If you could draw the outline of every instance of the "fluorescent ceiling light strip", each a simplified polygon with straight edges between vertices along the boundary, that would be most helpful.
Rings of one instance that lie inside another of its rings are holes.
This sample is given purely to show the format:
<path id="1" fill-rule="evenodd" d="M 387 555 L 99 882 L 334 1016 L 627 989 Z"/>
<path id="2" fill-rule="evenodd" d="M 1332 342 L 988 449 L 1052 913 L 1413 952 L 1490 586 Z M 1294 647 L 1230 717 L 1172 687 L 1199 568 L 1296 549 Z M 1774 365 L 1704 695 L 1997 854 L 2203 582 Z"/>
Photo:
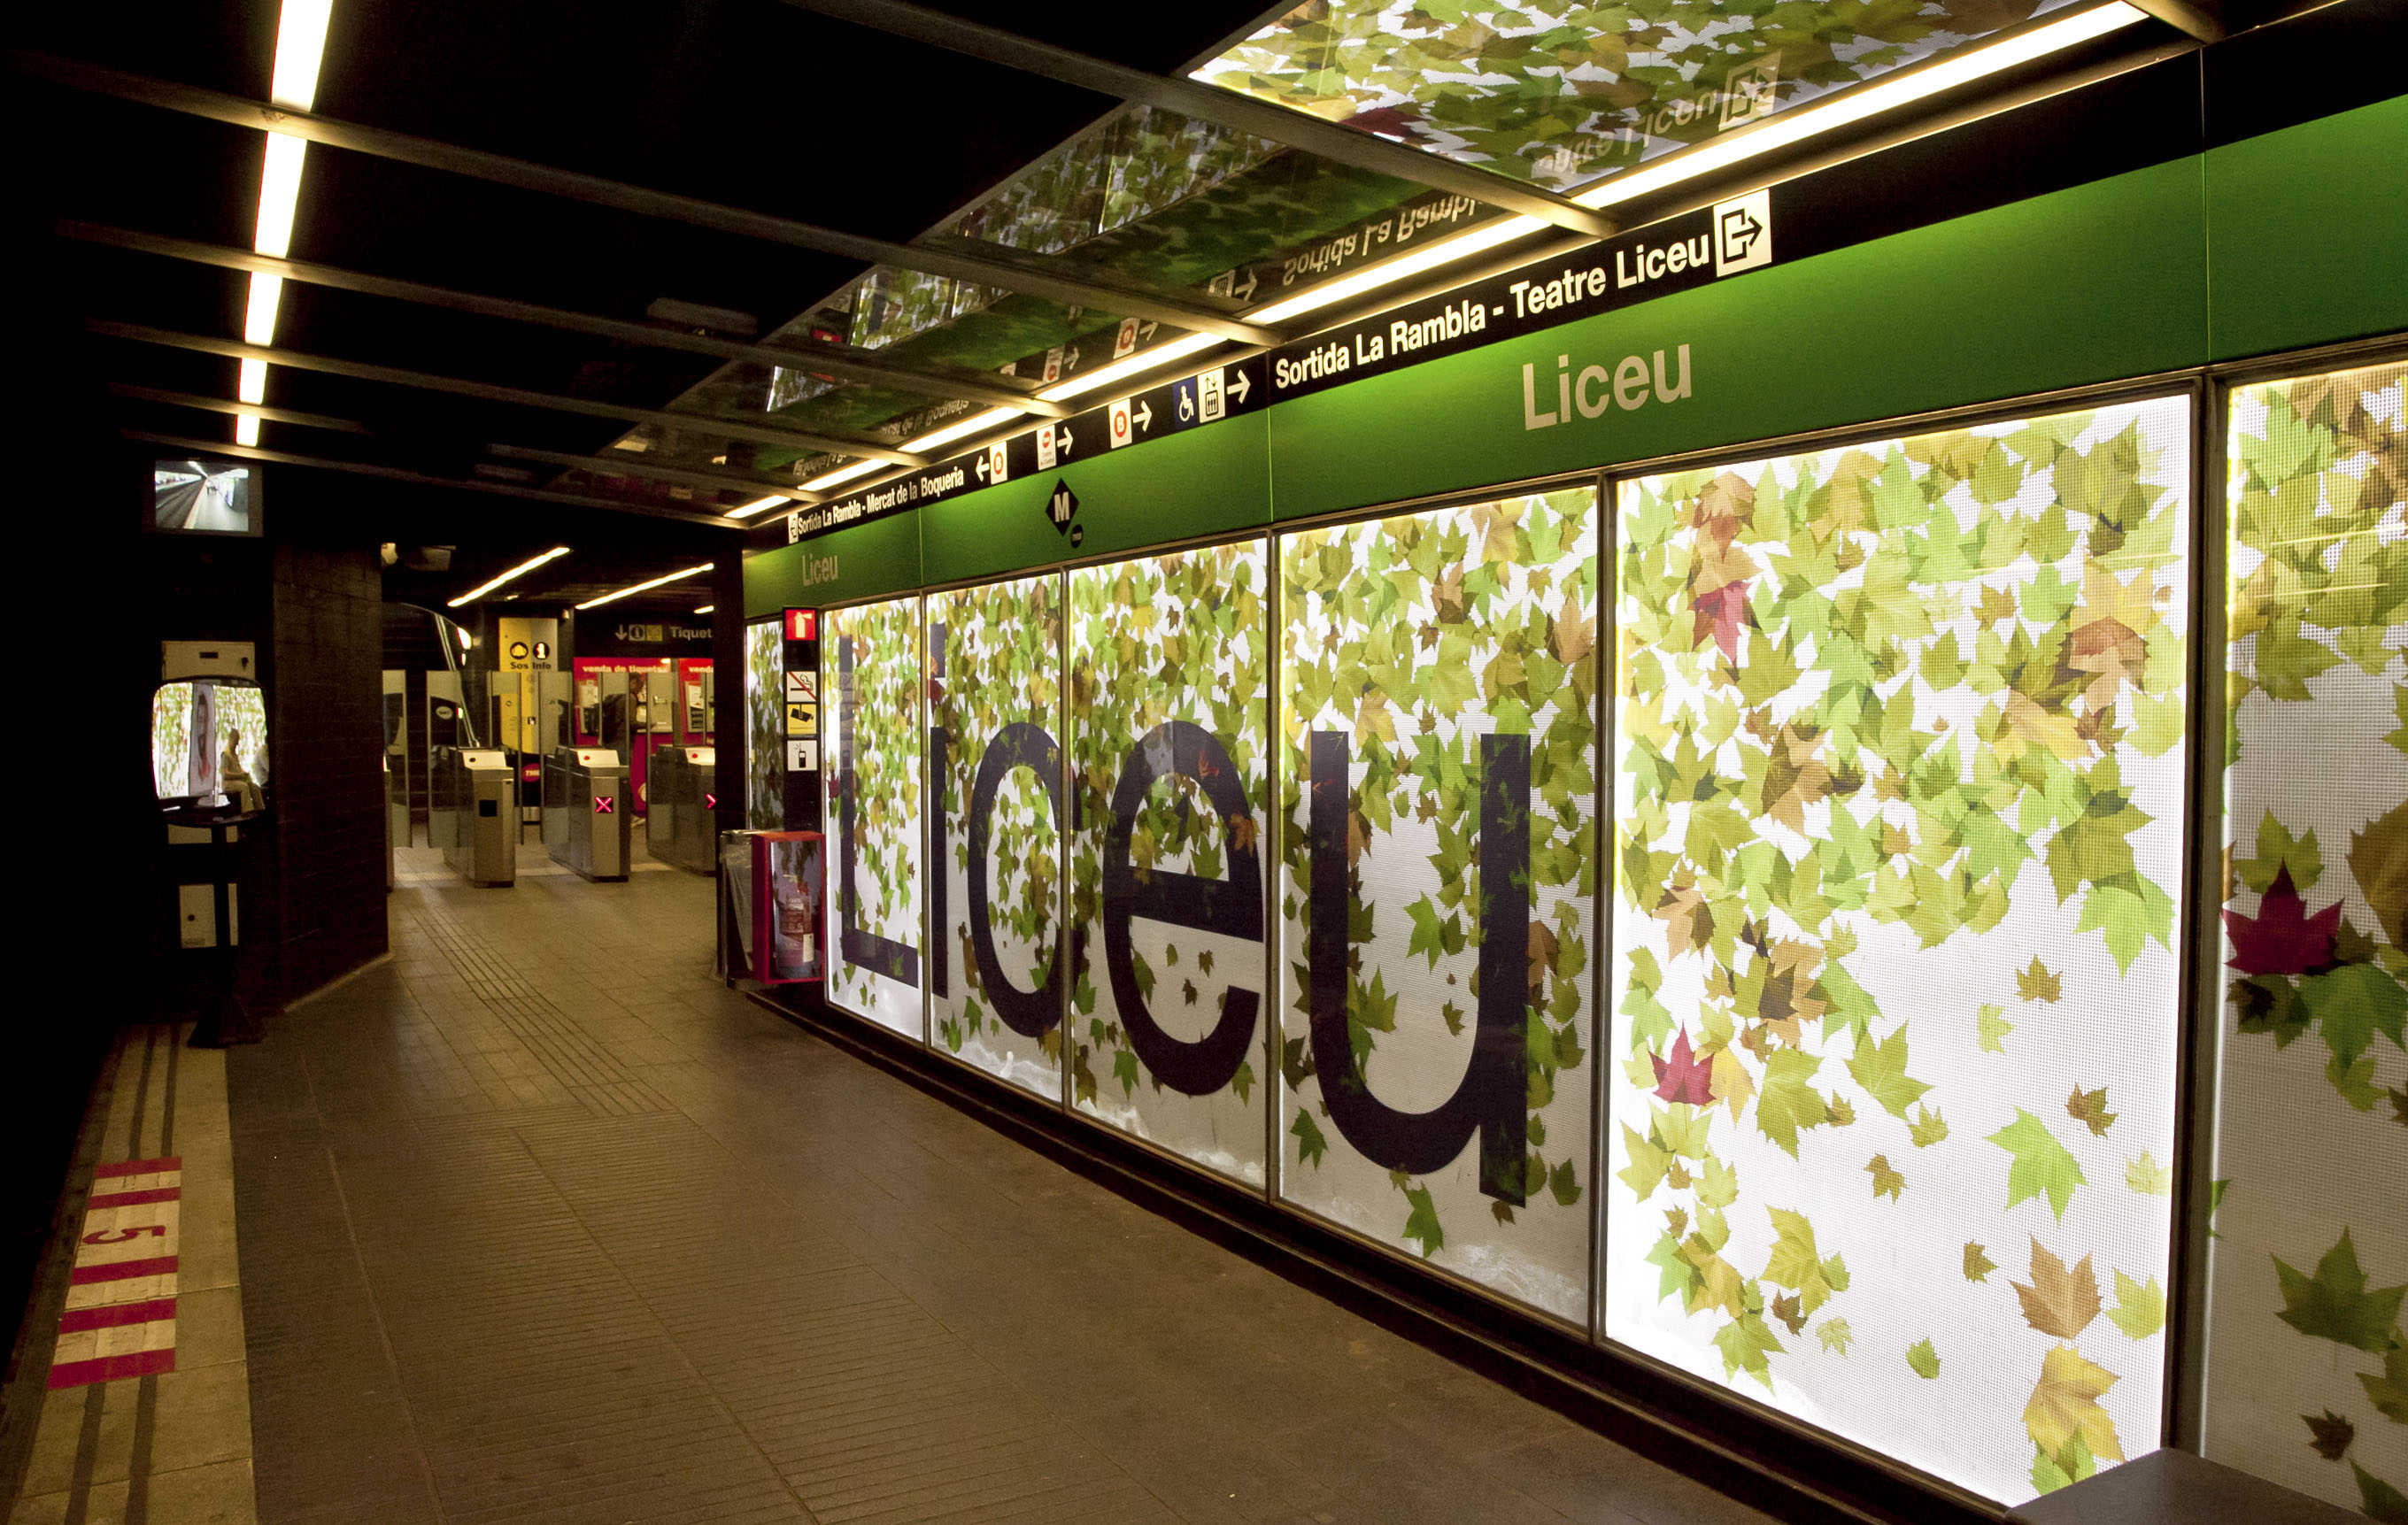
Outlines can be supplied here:
<path id="1" fill-rule="evenodd" d="M 732 519 L 743 519 L 766 510 L 773 506 L 795 500 L 785 493 L 772 493 L 755 501 L 725 511 L 725 517 Z"/>
<path id="2" fill-rule="evenodd" d="M 1549 226 L 1534 218 L 1519 215 L 1504 218 L 1375 265 L 1243 315 L 1248 322 L 1275 323 L 1383 287 L 1439 266 L 1486 250 Z"/>
<path id="3" fill-rule="evenodd" d="M 245 343 L 265 347 L 273 346 L 283 279 L 280 276 L 263 272 L 250 274 L 244 333 Z"/>
<path id="4" fill-rule="evenodd" d="M 607 593 L 576 605 L 576 608 L 581 610 L 609 603 L 624 597 L 695 577 L 712 570 L 716 563 L 702 564 L 675 572 Z"/>
<path id="5" fill-rule="evenodd" d="M 1219 335 L 1189 334 L 1082 376 L 1061 382 L 1038 393 L 1041 401 L 1059 401 L 1104 387 L 1132 376 L 1157 368 L 1226 342 Z"/>
<path id="6" fill-rule="evenodd" d="M 264 390 L 267 368 L 266 363 L 261 361 L 247 359 L 238 362 L 238 376 L 237 397 L 240 402 L 256 406 L 264 404 Z"/>
<path id="7" fill-rule="evenodd" d="M 447 607 L 460 607 L 515 579 L 569 553 L 570 548 L 562 546 L 543 553 L 504 572 L 488 581 L 447 602 Z"/>
<path id="8" fill-rule="evenodd" d="M 692 612 L 695 615 L 705 615 L 713 613 L 715 609 L 715 605 L 706 605 L 697 607 Z"/>
<path id="9" fill-rule="evenodd" d="M 253 248 L 258 252 L 280 258 L 288 256 L 308 142 L 304 139 L 270 131 L 267 135 Z"/>
<path id="10" fill-rule="evenodd" d="M 1644 195 L 1920 100 L 1957 86 L 2103 36 L 2144 19 L 2143 12 L 2120 0 L 2106 4 L 1884 80 L 1850 90 L 1827 101 L 1776 116 L 1759 126 L 1698 146 L 1650 167 L 1626 173 L 1572 198 L 1579 205 L 1598 208 Z"/>
<path id="11" fill-rule="evenodd" d="M 333 0 L 284 0 L 280 7 L 270 93 L 274 104 L 291 109 L 308 111 L 313 108 Z"/>
<path id="12" fill-rule="evenodd" d="M 874 460 L 865 460 L 836 469 L 800 484 L 806 491 L 822 492 L 881 469 L 884 463 Z"/>
<path id="13" fill-rule="evenodd" d="M 999 406 L 928 433 L 906 442 L 899 448 L 908 452 L 923 452 L 1025 416 L 1026 410 L 1010 406 Z"/>
<path id="14" fill-rule="evenodd" d="M 236 440 L 238 445 L 253 448 L 257 446 L 260 434 L 260 420 L 254 415 L 243 414 L 236 418 Z"/>

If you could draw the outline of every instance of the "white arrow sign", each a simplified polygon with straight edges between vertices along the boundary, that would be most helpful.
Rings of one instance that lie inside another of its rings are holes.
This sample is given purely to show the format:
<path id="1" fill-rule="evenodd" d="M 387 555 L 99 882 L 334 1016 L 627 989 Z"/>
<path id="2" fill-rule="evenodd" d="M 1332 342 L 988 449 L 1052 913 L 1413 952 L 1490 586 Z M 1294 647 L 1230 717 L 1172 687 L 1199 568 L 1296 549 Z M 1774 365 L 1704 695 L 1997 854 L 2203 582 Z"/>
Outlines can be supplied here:
<path id="1" fill-rule="evenodd" d="M 1227 384 L 1227 391 L 1232 400 L 1240 404 L 1243 403 L 1251 388 L 1251 380 L 1244 372 L 1240 371 L 1234 375 Z"/>
<path id="2" fill-rule="evenodd" d="M 1056 428 L 1056 445 L 1058 452 L 1065 457 L 1072 452 L 1073 441 L 1069 428 L 1065 424 Z"/>
<path id="3" fill-rule="evenodd" d="M 1140 401 L 1131 415 L 1141 432 L 1150 432 L 1154 418 L 1149 402 Z"/>
<path id="4" fill-rule="evenodd" d="M 1249 299 L 1257 288 L 1258 279 L 1254 272 L 1250 269 L 1245 272 L 1244 283 L 1241 288 L 1232 284 L 1231 294 L 1236 300 L 1242 302 Z"/>
<path id="5" fill-rule="evenodd" d="M 981 480 L 986 480 L 988 468 L 986 456 L 982 455 L 975 463 L 974 470 Z"/>

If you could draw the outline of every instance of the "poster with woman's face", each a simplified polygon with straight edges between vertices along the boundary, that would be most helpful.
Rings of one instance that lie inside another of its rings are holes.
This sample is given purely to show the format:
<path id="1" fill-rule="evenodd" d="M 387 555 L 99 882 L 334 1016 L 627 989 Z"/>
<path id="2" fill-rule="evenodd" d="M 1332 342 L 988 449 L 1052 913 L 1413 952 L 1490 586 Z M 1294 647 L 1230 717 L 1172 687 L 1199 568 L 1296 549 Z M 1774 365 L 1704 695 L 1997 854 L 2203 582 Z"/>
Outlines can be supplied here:
<path id="1" fill-rule="evenodd" d="M 215 734 L 215 690 L 210 684 L 199 683 L 193 686 L 193 699 L 188 735 L 188 794 L 196 797 L 208 796 L 217 791 Z"/>

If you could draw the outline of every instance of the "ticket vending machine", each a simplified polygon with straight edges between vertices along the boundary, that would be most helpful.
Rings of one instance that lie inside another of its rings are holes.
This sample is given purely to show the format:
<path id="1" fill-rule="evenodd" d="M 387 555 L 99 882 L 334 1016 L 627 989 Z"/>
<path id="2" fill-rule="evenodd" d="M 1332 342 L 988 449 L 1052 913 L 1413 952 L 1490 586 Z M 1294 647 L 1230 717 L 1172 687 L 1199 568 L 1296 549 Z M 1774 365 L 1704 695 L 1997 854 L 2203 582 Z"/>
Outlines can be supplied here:
<path id="1" fill-rule="evenodd" d="M 438 747 L 430 762 L 430 834 L 443 852 L 445 862 L 473 885 L 506 888 L 515 883 L 517 833 L 514 772 L 509 753 L 499 748 Z"/>
<path id="2" fill-rule="evenodd" d="M 547 755 L 544 765 L 543 837 L 548 854 L 555 862 L 590 880 L 624 880 L 628 876 L 631 841 L 627 766 L 610 748 L 573 747 L 557 748 Z"/>

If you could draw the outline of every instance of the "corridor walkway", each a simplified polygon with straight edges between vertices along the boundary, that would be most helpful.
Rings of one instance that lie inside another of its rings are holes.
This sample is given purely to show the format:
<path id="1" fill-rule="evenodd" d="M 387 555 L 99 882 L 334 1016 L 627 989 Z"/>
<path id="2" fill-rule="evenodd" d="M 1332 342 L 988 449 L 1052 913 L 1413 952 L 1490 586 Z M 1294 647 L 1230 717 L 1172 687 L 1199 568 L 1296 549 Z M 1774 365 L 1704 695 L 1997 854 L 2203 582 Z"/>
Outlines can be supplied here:
<path id="1" fill-rule="evenodd" d="M 673 872 L 610 885 L 536 878 L 507 891 L 408 885 L 392 896 L 393 961 L 288 1013 L 227 1065 L 259 1519 L 287 1522 L 1594 1522 L 1598 1525 L 1722 1525 L 1765 1519 L 1166 1222 L 724 990 L 710 974 L 710 887 Z"/>

